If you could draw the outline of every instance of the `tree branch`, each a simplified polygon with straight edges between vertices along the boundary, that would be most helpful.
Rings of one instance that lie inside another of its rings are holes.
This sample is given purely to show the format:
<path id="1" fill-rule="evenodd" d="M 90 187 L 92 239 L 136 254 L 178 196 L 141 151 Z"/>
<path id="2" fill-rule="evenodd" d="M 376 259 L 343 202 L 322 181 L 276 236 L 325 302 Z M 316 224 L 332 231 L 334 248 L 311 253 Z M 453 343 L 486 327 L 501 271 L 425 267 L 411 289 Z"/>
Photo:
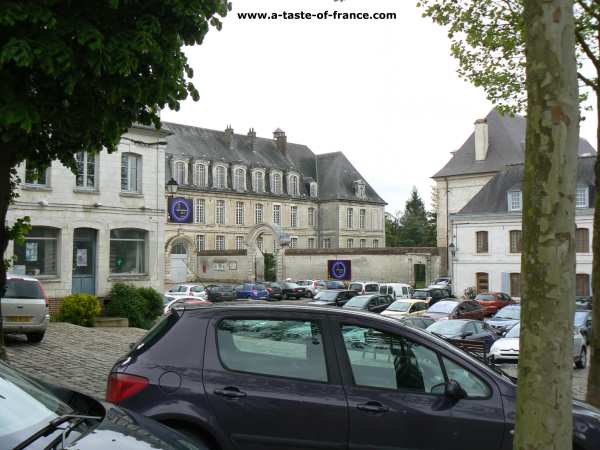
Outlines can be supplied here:
<path id="1" fill-rule="evenodd" d="M 597 72 L 600 73 L 600 60 L 597 55 L 595 55 L 586 41 L 580 30 L 576 29 L 575 31 L 576 41 L 582 48 L 587 57 L 589 58 L 595 67 Z"/>
<path id="2" fill-rule="evenodd" d="M 590 5 L 589 5 L 584 1 L 586 0 L 576 0 L 576 3 L 580 5 L 588 15 L 595 18 L 595 19 L 600 21 L 600 12 L 595 12 Z"/>
<path id="3" fill-rule="evenodd" d="M 597 92 L 599 92 L 600 91 L 600 87 L 597 82 L 595 82 L 591 79 L 578 72 L 577 75 L 580 80 L 585 84 L 593 89 Z"/>

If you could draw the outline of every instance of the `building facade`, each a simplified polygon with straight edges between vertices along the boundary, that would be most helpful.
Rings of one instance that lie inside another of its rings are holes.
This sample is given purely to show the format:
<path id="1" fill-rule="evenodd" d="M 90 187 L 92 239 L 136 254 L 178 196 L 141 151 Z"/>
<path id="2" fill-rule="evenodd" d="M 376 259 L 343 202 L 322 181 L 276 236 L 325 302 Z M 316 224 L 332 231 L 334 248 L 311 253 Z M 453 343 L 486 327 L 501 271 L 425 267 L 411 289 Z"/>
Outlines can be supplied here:
<path id="1" fill-rule="evenodd" d="M 32 275 L 41 279 L 48 297 L 59 298 L 75 293 L 88 293 L 105 296 L 114 283 L 121 281 L 162 290 L 164 279 L 164 232 L 166 217 L 164 204 L 165 194 L 164 179 L 165 141 L 166 133 L 140 126 L 131 128 L 122 138 L 116 152 L 109 154 L 105 151 L 95 154 L 81 153 L 76 155 L 77 174 L 56 161 L 42 174 L 33 173 L 24 162 L 17 170 L 22 183 L 18 187 L 18 199 L 9 209 L 7 220 L 10 226 L 18 218 L 27 216 L 31 218 L 32 229 L 23 244 L 11 243 L 4 257 L 13 258 L 12 273 Z"/>
<path id="2" fill-rule="evenodd" d="M 178 192 L 167 199 L 168 219 L 166 227 L 166 280 L 171 283 L 193 280 L 225 280 L 236 281 L 264 277 L 264 255 L 273 255 L 280 278 L 285 272 L 281 258 L 284 248 L 369 248 L 385 246 L 384 215 L 384 202 L 341 152 L 316 155 L 306 146 L 287 142 L 286 134 L 279 129 L 274 132 L 273 139 L 258 138 L 252 129 L 247 135 L 235 134 L 230 126 L 223 132 L 165 122 L 164 127 L 169 132 L 166 161 L 165 181 L 176 180 Z M 240 263 L 240 253 L 246 253 L 247 259 Z"/>

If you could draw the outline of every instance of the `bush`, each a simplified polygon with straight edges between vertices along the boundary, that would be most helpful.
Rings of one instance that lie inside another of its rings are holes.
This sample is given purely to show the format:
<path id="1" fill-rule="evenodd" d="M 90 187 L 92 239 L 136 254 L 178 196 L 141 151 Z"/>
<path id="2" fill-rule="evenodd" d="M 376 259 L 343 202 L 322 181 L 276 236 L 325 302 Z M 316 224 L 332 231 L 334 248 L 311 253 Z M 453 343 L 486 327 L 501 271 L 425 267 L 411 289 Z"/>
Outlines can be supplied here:
<path id="1" fill-rule="evenodd" d="M 138 288 L 137 290 L 139 294 L 143 297 L 145 305 L 144 312 L 145 319 L 149 321 L 153 322 L 162 314 L 164 309 L 164 305 L 163 296 L 159 292 L 152 288 L 148 287 L 149 288 Z"/>
<path id="2" fill-rule="evenodd" d="M 58 320 L 78 325 L 89 327 L 94 327 L 95 319 L 101 312 L 101 306 L 98 298 L 92 295 L 84 294 L 74 294 L 63 299 L 59 311 Z"/>
<path id="3" fill-rule="evenodd" d="M 152 326 L 156 318 L 162 314 L 163 310 L 163 299 L 160 293 L 151 288 L 137 288 L 131 285 L 120 283 L 116 283 L 110 291 L 109 298 L 105 308 L 106 315 L 114 317 L 126 317 L 129 321 L 129 326 L 148 329 Z"/>

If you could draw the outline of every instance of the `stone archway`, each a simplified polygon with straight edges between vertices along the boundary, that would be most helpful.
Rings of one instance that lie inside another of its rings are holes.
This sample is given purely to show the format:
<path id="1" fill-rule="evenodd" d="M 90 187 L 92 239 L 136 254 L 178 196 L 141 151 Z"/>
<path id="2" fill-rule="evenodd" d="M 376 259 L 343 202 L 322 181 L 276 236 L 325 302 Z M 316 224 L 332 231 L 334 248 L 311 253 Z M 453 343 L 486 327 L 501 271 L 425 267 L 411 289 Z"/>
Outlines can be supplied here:
<path id="1" fill-rule="evenodd" d="M 173 283 L 180 283 L 190 281 L 196 277 L 195 262 L 195 246 L 193 240 L 187 236 L 182 234 L 178 234 L 167 241 L 165 247 L 165 277 L 168 282 Z"/>
<path id="2" fill-rule="evenodd" d="M 276 263 L 276 277 L 277 281 L 282 281 L 285 275 L 284 264 L 285 249 L 289 246 L 290 238 L 279 225 L 267 223 L 263 223 L 257 225 L 250 229 L 246 236 L 245 243 L 247 249 L 248 265 L 248 279 L 251 281 L 256 281 L 256 274 L 255 270 L 256 264 L 256 256 L 258 252 L 257 240 L 263 233 L 272 233 L 275 244 L 274 255 Z"/>

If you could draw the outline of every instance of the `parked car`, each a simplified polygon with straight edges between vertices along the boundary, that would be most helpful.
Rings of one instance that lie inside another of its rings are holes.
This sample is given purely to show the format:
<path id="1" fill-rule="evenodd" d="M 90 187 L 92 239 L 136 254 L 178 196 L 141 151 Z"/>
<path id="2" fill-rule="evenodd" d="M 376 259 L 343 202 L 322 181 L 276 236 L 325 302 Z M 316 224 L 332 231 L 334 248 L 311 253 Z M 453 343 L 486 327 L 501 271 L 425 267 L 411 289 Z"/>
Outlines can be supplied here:
<path id="1" fill-rule="evenodd" d="M 344 304 L 343 308 L 350 309 L 367 311 L 376 313 L 380 313 L 386 309 L 394 300 L 388 295 L 373 294 L 371 295 L 359 295 L 352 298 Z"/>
<path id="2" fill-rule="evenodd" d="M 237 293 L 233 285 L 212 285 L 206 288 L 206 300 L 211 302 L 232 301 L 237 298 Z"/>
<path id="3" fill-rule="evenodd" d="M 416 289 L 412 294 L 411 299 L 424 300 L 428 301 L 430 306 L 441 300 L 452 297 L 451 293 L 448 289 L 444 288 L 428 288 L 424 289 Z"/>
<path id="4" fill-rule="evenodd" d="M 405 299 L 395 301 L 381 314 L 393 318 L 401 318 L 418 312 L 428 310 L 428 303 L 421 300 Z"/>
<path id="5" fill-rule="evenodd" d="M 181 296 L 206 298 L 206 289 L 204 285 L 200 284 L 181 284 L 171 288 L 166 293 L 165 291 L 165 296 L 172 297 Z"/>
<path id="6" fill-rule="evenodd" d="M 499 337 L 486 323 L 476 320 L 455 319 L 457 320 L 452 320 L 438 321 L 434 323 L 427 328 L 428 332 L 450 339 L 464 339 L 484 342 L 486 351 L 489 352 L 492 345 Z"/>
<path id="7" fill-rule="evenodd" d="M 482 309 L 478 302 L 470 300 L 448 299 L 437 302 L 428 308 L 424 315 L 438 321 L 438 320 L 459 319 L 468 319 L 483 320 L 484 314 Z"/>
<path id="8" fill-rule="evenodd" d="M 412 288 L 410 285 L 401 283 L 386 283 L 380 285 L 379 290 L 380 294 L 386 294 L 391 296 L 395 299 L 410 299 L 412 292 Z"/>
<path id="9" fill-rule="evenodd" d="M 348 289 L 356 291 L 360 295 L 375 294 L 379 292 L 379 283 L 373 282 L 353 282 L 349 284 Z"/>
<path id="10" fill-rule="evenodd" d="M 579 331 L 582 335 L 584 337 L 585 345 L 589 345 L 590 343 L 592 328 L 592 311 L 588 310 L 576 310 L 574 318 L 574 324 L 575 330 Z"/>
<path id="11" fill-rule="evenodd" d="M 481 306 L 486 316 L 490 316 L 494 314 L 499 310 L 503 308 L 508 305 L 515 303 L 509 295 L 505 293 L 501 292 L 488 292 L 486 293 L 481 293 L 476 296 L 475 299 Z"/>
<path id="12" fill-rule="evenodd" d="M 25 334 L 27 338 L 28 342 L 35 343 L 42 341 L 46 331 L 50 318 L 48 307 L 48 299 L 40 282 L 35 278 L 25 276 L 7 275 L 6 288 L 5 293 L 0 302 L 3 322 L 3 328 L 2 330 L 4 334 Z"/>
<path id="13" fill-rule="evenodd" d="M 188 305 L 201 305 L 208 306 L 212 304 L 211 302 L 197 297 L 177 297 L 169 302 L 164 308 L 163 313 L 165 315 L 169 314 L 172 308 L 175 304 Z"/>
<path id="14" fill-rule="evenodd" d="M 344 309 L 302 305 L 238 304 L 181 312 L 176 310 L 162 321 L 113 366 L 109 379 L 109 391 L 117 404 L 169 424 L 172 428 L 188 430 L 213 450 L 342 448 L 387 449 L 512 450 L 516 389 L 516 381 L 432 334 L 381 316 Z M 573 404 L 574 444 L 578 450 L 597 450 L 600 446 L 600 410 L 576 400 Z M 247 329 L 254 323 L 261 323 L 261 332 L 250 338 Z M 431 431 L 424 432 L 418 427 L 424 422 Z M 194 351 L 190 352 L 190 342 L 194 342 Z M 112 387 L 119 380 L 119 390 Z"/>
<path id="15" fill-rule="evenodd" d="M 328 290 L 332 290 L 336 289 L 345 290 L 347 289 L 345 284 L 341 281 L 335 280 L 328 280 L 326 281 L 325 282 L 325 288 Z"/>
<path id="16" fill-rule="evenodd" d="M 305 288 L 295 283 L 291 282 L 285 282 L 281 283 L 282 291 L 282 295 L 283 299 L 295 298 L 299 299 L 305 296 L 306 292 Z"/>
<path id="17" fill-rule="evenodd" d="M 268 300 L 270 296 L 269 292 L 264 284 L 254 283 L 246 283 L 235 288 L 237 298 L 243 299 L 264 300 Z"/>
<path id="18" fill-rule="evenodd" d="M 149 449 L 181 450 L 188 449 L 207 450 L 206 446 L 197 446 L 184 436 L 151 419 L 77 392 L 38 381 L 11 367 L 0 361 L 0 397 L 2 404 L 0 411 L 0 447 L 4 449 L 26 449 L 57 448 L 142 450 Z"/>
<path id="19" fill-rule="evenodd" d="M 436 322 L 433 319 L 421 316 L 407 316 L 400 319 L 398 321 L 407 326 L 421 329 L 425 329 L 429 326 Z"/>
<path id="20" fill-rule="evenodd" d="M 576 296 L 576 304 L 578 308 L 581 308 L 592 309 L 592 296 Z"/>
<path id="21" fill-rule="evenodd" d="M 520 314 L 521 306 L 516 304 L 506 306 L 498 311 L 497 313 L 487 320 L 487 324 L 495 331 L 499 334 L 505 333 L 520 321 Z"/>
<path id="22" fill-rule="evenodd" d="M 452 283 L 450 278 L 448 277 L 441 277 L 436 279 L 427 287 L 430 288 L 438 288 L 447 289 L 451 294 L 452 292 Z"/>
<path id="23" fill-rule="evenodd" d="M 495 362 L 518 362 L 519 352 L 520 323 L 509 330 L 505 336 L 494 343 L 490 351 L 490 358 Z M 578 330 L 575 330 L 573 336 L 573 359 L 576 368 L 581 369 L 585 368 L 587 364 L 587 350 L 584 338 Z"/>
<path id="24" fill-rule="evenodd" d="M 265 286 L 270 295 L 270 299 L 282 300 L 283 296 L 283 290 L 281 284 L 274 282 L 266 282 Z"/>
<path id="25" fill-rule="evenodd" d="M 313 301 L 309 303 L 313 305 L 330 306 L 342 306 L 350 299 L 356 296 L 358 294 L 354 291 L 346 290 L 345 291 L 339 290 L 325 290 L 317 293 Z"/>
<path id="26" fill-rule="evenodd" d="M 326 285 L 324 281 L 316 280 L 300 280 L 295 283 L 297 284 L 305 289 L 305 296 L 308 298 L 312 298 L 318 293 L 320 289 L 325 289 Z"/>

